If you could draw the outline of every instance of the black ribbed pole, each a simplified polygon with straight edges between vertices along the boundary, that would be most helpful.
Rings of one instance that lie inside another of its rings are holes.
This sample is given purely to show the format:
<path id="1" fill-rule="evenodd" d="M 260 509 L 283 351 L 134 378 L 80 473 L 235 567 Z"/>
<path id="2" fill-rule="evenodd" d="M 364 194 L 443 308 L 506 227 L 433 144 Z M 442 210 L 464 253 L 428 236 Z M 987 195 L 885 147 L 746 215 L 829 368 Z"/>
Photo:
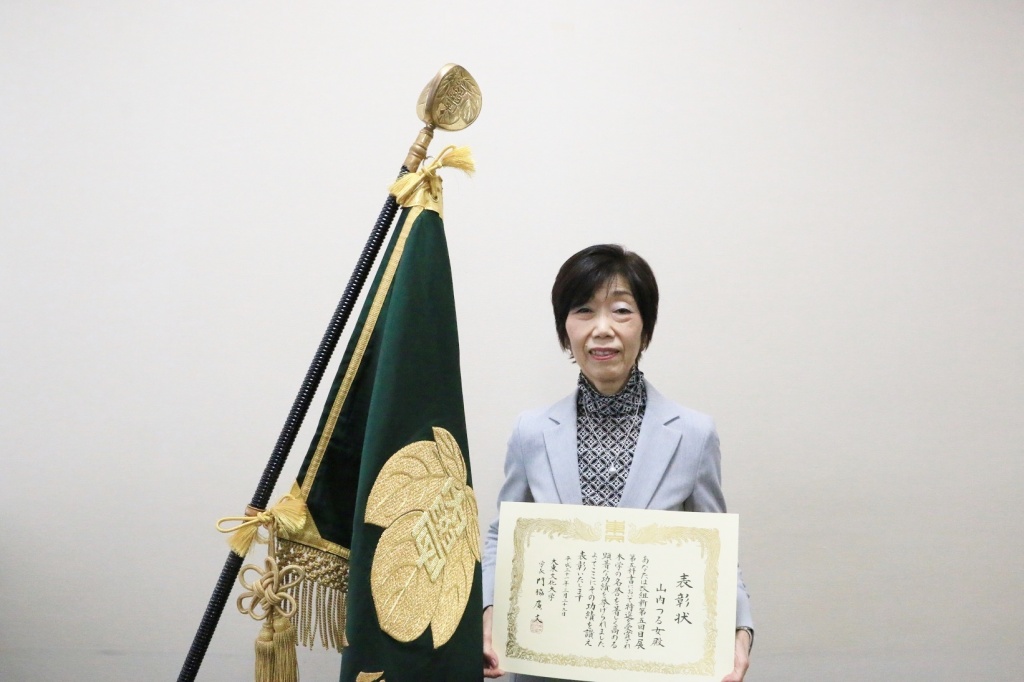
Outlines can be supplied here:
<path id="1" fill-rule="evenodd" d="M 380 213 L 307 372 L 251 501 L 251 506 L 261 510 L 266 508 L 285 462 L 334 350 L 397 212 L 398 206 L 395 198 L 389 195 Z M 179 675 L 178 682 L 194 682 L 242 564 L 243 558 L 230 551 Z M 409 171 L 403 165 L 399 177 Z"/>

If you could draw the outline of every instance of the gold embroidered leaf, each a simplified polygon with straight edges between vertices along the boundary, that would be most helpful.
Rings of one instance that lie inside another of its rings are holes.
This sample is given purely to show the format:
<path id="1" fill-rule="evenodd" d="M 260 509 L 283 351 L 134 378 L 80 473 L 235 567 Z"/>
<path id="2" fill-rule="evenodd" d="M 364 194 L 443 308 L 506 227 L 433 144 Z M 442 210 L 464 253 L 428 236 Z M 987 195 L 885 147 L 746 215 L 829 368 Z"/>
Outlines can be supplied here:
<path id="1" fill-rule="evenodd" d="M 440 461 L 446 473 L 460 483 L 465 484 L 467 477 L 464 458 L 460 448 L 454 436 L 445 429 L 434 427 L 433 432 Z"/>
<path id="2" fill-rule="evenodd" d="M 478 528 L 474 522 L 472 529 L 467 528 L 466 541 L 460 542 L 449 556 L 439 594 L 436 609 L 430 624 L 432 633 L 433 644 L 436 649 L 445 644 L 454 634 L 463 616 L 472 586 L 476 561 L 470 549 L 469 542 L 470 531 Z M 479 536 L 477 531 L 473 536 Z"/>
<path id="3" fill-rule="evenodd" d="M 365 521 L 386 527 L 377 545 L 371 569 L 371 590 L 381 629 L 399 641 L 408 642 L 417 638 L 431 625 L 434 648 L 444 645 L 453 635 L 465 612 L 477 562 L 480 558 L 478 511 L 473 490 L 466 484 L 467 470 L 462 452 L 454 436 L 444 429 L 435 427 L 432 432 L 436 441 L 422 441 L 408 445 L 394 454 L 381 470 L 368 498 Z"/>
<path id="4" fill-rule="evenodd" d="M 385 530 L 378 543 L 371 569 L 371 590 L 381 629 L 399 641 L 408 642 L 417 638 L 427 628 L 437 604 L 439 583 L 432 583 L 426 571 L 422 569 L 419 561 L 420 551 L 416 546 L 414 538 L 414 528 L 423 513 L 417 511 L 408 513 L 400 517 Z"/>
<path id="5" fill-rule="evenodd" d="M 425 510 L 433 503 L 448 477 L 437 451 L 437 445 L 430 441 L 418 441 L 406 446 L 390 457 L 378 475 L 367 500 L 365 521 L 386 528 L 401 515 L 412 510 Z"/>

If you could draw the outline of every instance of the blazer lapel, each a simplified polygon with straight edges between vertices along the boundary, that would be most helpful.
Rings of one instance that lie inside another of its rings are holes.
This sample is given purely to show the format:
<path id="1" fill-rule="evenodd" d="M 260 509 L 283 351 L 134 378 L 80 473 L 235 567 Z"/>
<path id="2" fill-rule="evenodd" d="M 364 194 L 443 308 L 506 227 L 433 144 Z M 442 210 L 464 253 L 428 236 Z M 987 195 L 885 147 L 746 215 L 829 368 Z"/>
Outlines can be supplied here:
<path id="1" fill-rule="evenodd" d="M 677 449 L 682 436 L 681 432 L 666 426 L 680 416 L 673 403 L 662 396 L 645 380 L 647 395 L 647 403 L 643 420 L 629 474 L 618 507 L 646 509 L 663 477 L 673 455 Z M 576 479 L 578 488 L 578 473 Z"/>
<path id="2" fill-rule="evenodd" d="M 560 503 L 581 505 L 583 501 L 579 476 L 576 435 L 576 392 L 552 406 L 546 415 L 550 421 L 550 426 L 543 433 L 547 457 L 550 465 L 556 490 Z"/>

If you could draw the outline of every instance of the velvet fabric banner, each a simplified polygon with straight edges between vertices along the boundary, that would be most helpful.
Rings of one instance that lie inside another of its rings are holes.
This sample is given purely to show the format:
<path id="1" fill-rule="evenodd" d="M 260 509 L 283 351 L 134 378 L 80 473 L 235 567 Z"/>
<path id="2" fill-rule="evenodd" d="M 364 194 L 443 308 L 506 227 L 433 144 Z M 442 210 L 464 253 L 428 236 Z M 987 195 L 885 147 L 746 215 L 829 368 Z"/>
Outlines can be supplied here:
<path id="1" fill-rule="evenodd" d="M 280 556 L 307 569 L 307 582 L 297 590 L 300 606 L 299 640 L 310 645 L 317 636 L 326 644 L 344 648 L 341 681 L 385 680 L 389 682 L 480 680 L 481 670 L 481 597 L 477 511 L 470 474 L 451 272 L 442 219 L 435 211 L 416 206 L 404 209 L 360 314 L 293 492 L 307 502 L 307 521 L 300 531 L 279 537 Z"/>

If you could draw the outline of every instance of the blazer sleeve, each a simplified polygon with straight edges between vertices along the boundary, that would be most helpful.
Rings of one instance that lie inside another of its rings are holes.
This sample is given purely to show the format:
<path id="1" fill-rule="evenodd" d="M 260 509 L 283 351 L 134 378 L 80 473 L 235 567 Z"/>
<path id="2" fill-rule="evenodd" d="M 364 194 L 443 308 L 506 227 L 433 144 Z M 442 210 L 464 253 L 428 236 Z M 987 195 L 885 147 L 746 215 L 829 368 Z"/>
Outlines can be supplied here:
<path id="1" fill-rule="evenodd" d="M 713 422 L 707 432 L 701 449 L 694 489 L 690 497 L 684 502 L 683 509 L 688 511 L 723 513 L 727 510 L 721 483 L 721 455 L 719 438 Z M 741 569 L 737 566 L 737 589 L 736 626 L 753 628 L 753 624 L 750 605 L 749 593 L 742 577 Z"/>
<path id="2" fill-rule="evenodd" d="M 526 474 L 521 433 L 522 415 L 519 416 L 508 441 L 504 469 L 504 482 L 498 494 L 498 512 L 503 501 L 526 502 L 533 501 Z M 486 535 L 482 563 L 483 608 L 493 605 L 494 600 L 496 556 L 499 524 L 499 517 L 496 513 Z"/>

